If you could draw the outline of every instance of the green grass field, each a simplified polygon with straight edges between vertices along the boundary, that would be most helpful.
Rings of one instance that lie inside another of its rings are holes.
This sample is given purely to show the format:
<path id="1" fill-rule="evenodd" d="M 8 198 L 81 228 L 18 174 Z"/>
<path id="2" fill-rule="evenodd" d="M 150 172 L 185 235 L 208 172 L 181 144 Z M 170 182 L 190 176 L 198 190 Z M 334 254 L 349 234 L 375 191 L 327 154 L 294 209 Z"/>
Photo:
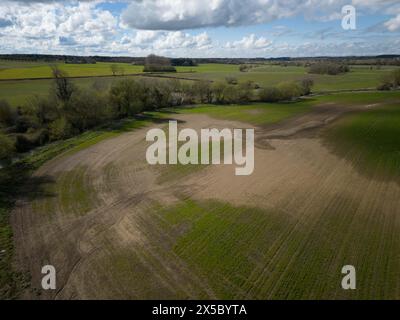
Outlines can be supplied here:
<path id="1" fill-rule="evenodd" d="M 134 65 L 126 63 L 109 63 L 99 62 L 95 64 L 75 64 L 55 63 L 59 68 L 67 73 L 71 77 L 89 77 L 113 75 L 111 68 L 112 65 L 116 65 L 120 68 L 122 68 L 125 74 L 138 74 L 143 73 L 143 65 Z M 51 64 L 30 62 L 17 62 L 0 60 L 0 80 L 34 78 L 47 78 L 52 76 L 51 69 Z M 234 72 L 238 70 L 238 66 L 234 65 L 214 64 L 204 64 L 194 67 L 176 67 L 178 73 L 188 73 L 192 72 L 199 73 L 205 73 L 216 72 L 223 73 Z"/>
<path id="2" fill-rule="evenodd" d="M 228 65 L 226 66 L 216 65 L 212 66 L 208 65 L 203 65 L 193 69 L 198 72 L 185 74 L 185 77 L 196 79 L 210 79 L 216 81 L 223 81 L 228 76 L 236 77 L 240 81 L 244 81 L 251 80 L 257 83 L 262 87 L 275 85 L 280 82 L 299 80 L 305 77 L 313 78 L 315 84 L 314 91 L 354 90 L 358 89 L 375 88 L 379 84 L 382 77 L 396 67 L 386 67 L 378 70 L 374 69 L 371 70 L 369 66 L 353 66 L 350 73 L 335 76 L 325 75 L 312 75 L 307 73 L 307 69 L 302 67 L 287 67 L 270 65 L 257 67 L 248 72 L 239 72 L 239 66 Z"/>

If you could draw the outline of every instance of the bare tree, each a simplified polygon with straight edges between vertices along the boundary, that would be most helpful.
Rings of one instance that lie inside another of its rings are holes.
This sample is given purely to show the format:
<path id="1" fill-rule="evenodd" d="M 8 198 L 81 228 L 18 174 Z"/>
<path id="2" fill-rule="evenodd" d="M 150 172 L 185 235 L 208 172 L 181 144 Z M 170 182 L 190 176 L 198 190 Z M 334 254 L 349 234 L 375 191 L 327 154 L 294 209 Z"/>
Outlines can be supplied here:
<path id="1" fill-rule="evenodd" d="M 70 99 L 72 94 L 74 90 L 74 87 L 68 76 L 66 72 L 60 69 L 59 69 L 57 65 L 51 65 L 52 73 L 55 83 L 56 96 L 62 101 L 66 102 Z"/>

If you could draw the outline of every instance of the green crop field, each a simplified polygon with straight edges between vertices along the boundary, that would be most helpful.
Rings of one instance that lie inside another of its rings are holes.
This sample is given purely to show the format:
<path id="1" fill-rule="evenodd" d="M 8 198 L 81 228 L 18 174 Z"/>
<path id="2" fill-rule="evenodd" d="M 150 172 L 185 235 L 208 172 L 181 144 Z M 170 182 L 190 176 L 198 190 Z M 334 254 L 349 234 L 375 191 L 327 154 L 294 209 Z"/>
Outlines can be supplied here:
<path id="1" fill-rule="evenodd" d="M 123 69 L 124 74 L 138 74 L 143 73 L 143 65 L 134 65 L 126 63 L 109 63 L 99 62 L 95 64 L 75 64 L 55 63 L 60 69 L 66 72 L 71 77 L 89 77 L 113 75 L 111 68 L 111 66 L 115 65 Z M 51 64 L 46 63 L 23 62 L 0 60 L 0 80 L 34 78 L 47 78 L 52 76 L 51 71 Z M 233 72 L 237 71 L 238 66 L 234 65 L 220 64 L 204 64 L 196 67 L 177 67 L 177 72 L 188 73 L 194 72 L 199 73 L 219 72 L 222 73 Z"/>
<path id="2" fill-rule="evenodd" d="M 195 107 L 175 110 L 180 113 L 195 114 L 203 113 L 219 119 L 235 120 L 250 123 L 256 125 L 265 125 L 281 121 L 289 117 L 301 114 L 309 111 L 312 106 L 315 102 L 311 99 L 295 103 L 256 103 L 248 105 L 234 105 L 224 106 L 200 105 Z"/>
<path id="3" fill-rule="evenodd" d="M 331 150 L 352 162 L 361 173 L 373 178 L 378 178 L 400 182 L 400 106 L 399 102 L 400 97 L 399 93 L 386 95 L 385 106 L 347 117 L 339 122 L 335 127 L 325 133 L 324 137 Z M 379 100 L 379 95 L 362 96 L 362 100 L 367 101 L 372 104 Z M 357 94 L 355 97 L 346 96 L 353 102 L 360 99 Z M 397 97 L 397 103 L 393 102 Z M 380 95 L 382 100 L 383 95 Z"/>
<path id="4" fill-rule="evenodd" d="M 220 299 L 329 299 L 335 297 L 341 299 L 356 299 L 389 298 L 396 294 L 395 286 L 390 286 L 391 281 L 400 276 L 398 255 L 400 244 L 398 237 L 399 227 L 386 224 L 382 218 L 369 216 L 362 220 L 351 209 L 340 214 L 333 208 L 313 213 L 305 222 L 274 209 L 264 210 L 249 206 L 236 207 L 224 202 L 199 202 L 185 199 L 179 205 L 156 209 L 149 212 L 153 222 L 157 221 L 166 234 L 171 250 L 163 255 L 177 255 L 181 258 L 210 284 Z M 340 288 L 341 268 L 346 263 L 362 266 L 357 276 L 360 283 L 368 283 L 355 291 L 345 291 Z M 355 208 L 355 204 L 343 194 L 338 194 L 335 200 L 348 209 Z M 154 247 L 159 240 L 154 233 Z M 387 289 L 379 289 L 382 284 L 387 284 Z M 203 291 L 202 299 L 208 297 Z M 380 263 L 375 262 L 380 257 Z"/>
<path id="5" fill-rule="evenodd" d="M 131 74 L 142 73 L 143 69 L 143 66 L 134 65 L 123 63 L 105 63 L 99 62 L 95 64 L 66 64 L 62 63 L 56 64 L 62 70 L 72 77 L 76 77 L 91 76 L 89 77 L 112 75 L 111 66 L 116 65 L 121 68 L 123 68 L 125 74 Z M 9 79 L 41 78 L 48 78 L 52 76 L 50 64 L 21 63 L 21 65 L 16 64 L 12 64 L 8 61 L 3 64 L 0 60 L 0 79 L 4 80 Z"/>

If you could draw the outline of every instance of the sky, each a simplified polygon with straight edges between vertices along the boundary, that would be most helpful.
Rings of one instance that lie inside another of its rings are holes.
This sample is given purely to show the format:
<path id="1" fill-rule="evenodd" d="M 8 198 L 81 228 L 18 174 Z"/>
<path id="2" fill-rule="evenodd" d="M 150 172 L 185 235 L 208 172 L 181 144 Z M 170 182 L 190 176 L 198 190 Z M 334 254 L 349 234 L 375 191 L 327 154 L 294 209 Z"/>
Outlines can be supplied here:
<path id="1" fill-rule="evenodd" d="M 0 0 L 0 54 L 23 53 L 83 55 L 136 56 L 145 56 L 152 53 L 172 57 L 249 57 L 283 57 L 400 54 L 400 0 L 124 0 L 103 1 L 98 0 L 74 1 L 50 0 Z M 342 27 L 342 7 L 349 4 L 355 8 L 356 25 L 354 30 L 347 30 Z"/>

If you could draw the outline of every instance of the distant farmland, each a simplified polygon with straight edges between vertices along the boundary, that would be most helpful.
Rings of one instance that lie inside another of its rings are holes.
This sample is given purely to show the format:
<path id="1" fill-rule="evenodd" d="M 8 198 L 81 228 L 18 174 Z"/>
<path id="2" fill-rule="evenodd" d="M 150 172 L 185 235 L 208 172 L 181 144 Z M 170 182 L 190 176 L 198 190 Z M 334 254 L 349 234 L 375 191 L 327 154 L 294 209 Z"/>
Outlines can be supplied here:
<path id="1" fill-rule="evenodd" d="M 168 76 L 196 80 L 202 79 L 212 81 L 225 81 L 226 76 L 232 76 L 243 82 L 249 80 L 253 81 L 262 87 L 272 86 L 285 81 L 299 80 L 307 76 L 315 81 L 315 91 L 332 91 L 364 89 L 374 89 L 380 82 L 382 78 L 397 67 L 383 67 L 379 69 L 373 69 L 369 66 L 354 66 L 350 73 L 337 76 L 321 75 L 309 75 L 305 67 L 287 67 L 271 65 L 259 66 L 247 72 L 239 72 L 239 65 L 215 64 L 203 64 L 193 67 L 177 67 L 177 74 L 168 74 Z M 51 80 L 22 80 L 28 78 L 51 78 L 51 67 L 46 63 L 0 61 L 0 95 L 0 99 L 5 99 L 14 105 L 24 102 L 33 95 L 47 95 L 51 85 Z M 98 63 L 94 64 L 59 64 L 62 70 L 66 71 L 70 77 L 90 77 L 83 79 L 73 79 L 78 86 L 86 87 L 98 82 L 108 86 L 116 79 L 121 78 L 121 73 L 116 77 L 112 76 L 111 66 L 115 63 Z M 125 74 L 143 75 L 143 66 L 118 63 L 115 64 L 123 68 Z M 11 81 L 7 79 L 19 79 L 19 81 Z"/>

